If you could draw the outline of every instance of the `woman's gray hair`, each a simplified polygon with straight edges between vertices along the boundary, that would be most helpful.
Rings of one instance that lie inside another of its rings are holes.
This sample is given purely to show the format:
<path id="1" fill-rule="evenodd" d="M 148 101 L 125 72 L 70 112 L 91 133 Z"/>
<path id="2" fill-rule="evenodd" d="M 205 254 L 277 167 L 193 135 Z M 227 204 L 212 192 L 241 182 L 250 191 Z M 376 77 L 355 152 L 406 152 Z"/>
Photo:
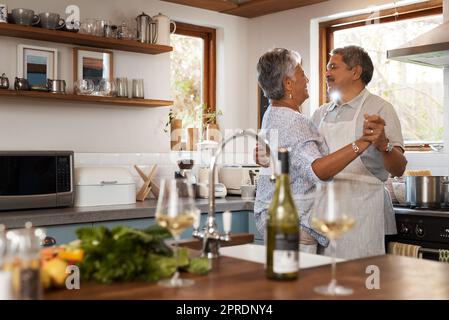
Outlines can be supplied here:
<path id="1" fill-rule="evenodd" d="M 282 48 L 276 48 L 267 52 L 261 56 L 257 65 L 258 79 L 259 85 L 268 99 L 279 100 L 283 98 L 285 94 L 284 89 L 283 81 L 285 77 L 288 77 L 295 81 L 295 70 L 297 65 L 301 63 L 301 57 L 298 52 Z"/>
<path id="2" fill-rule="evenodd" d="M 360 65 L 362 69 L 361 80 L 366 85 L 371 81 L 373 74 L 374 69 L 372 61 L 370 57 L 366 51 L 362 47 L 351 45 L 352 46 L 347 46 L 340 48 L 333 49 L 331 53 L 332 55 L 337 54 L 341 54 L 343 62 L 351 68 L 355 67 L 356 65 Z"/>

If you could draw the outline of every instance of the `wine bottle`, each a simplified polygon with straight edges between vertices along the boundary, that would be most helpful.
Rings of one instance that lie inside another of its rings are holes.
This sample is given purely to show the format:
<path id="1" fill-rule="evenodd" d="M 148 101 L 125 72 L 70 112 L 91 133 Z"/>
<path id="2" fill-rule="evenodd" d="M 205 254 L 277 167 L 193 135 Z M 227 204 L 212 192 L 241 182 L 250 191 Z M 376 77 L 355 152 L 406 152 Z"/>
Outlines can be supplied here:
<path id="1" fill-rule="evenodd" d="M 289 155 L 288 150 L 284 148 L 280 148 L 278 152 L 278 157 L 281 164 L 281 173 L 278 177 L 276 183 L 276 187 L 273 198 L 268 210 L 266 241 L 266 276 L 271 279 L 280 280 L 293 280 L 298 277 L 299 259 L 299 222 L 298 213 L 291 192 L 289 174 Z"/>

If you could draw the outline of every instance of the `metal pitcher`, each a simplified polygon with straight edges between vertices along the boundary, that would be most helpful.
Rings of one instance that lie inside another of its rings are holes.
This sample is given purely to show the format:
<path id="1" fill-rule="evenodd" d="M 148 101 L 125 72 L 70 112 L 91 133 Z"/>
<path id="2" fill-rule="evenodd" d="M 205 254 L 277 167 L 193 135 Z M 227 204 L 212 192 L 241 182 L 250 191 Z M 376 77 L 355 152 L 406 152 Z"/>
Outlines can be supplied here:
<path id="1" fill-rule="evenodd" d="M 155 43 L 157 40 L 157 25 L 152 19 L 149 15 L 147 15 L 143 12 L 141 12 L 143 13 L 136 17 L 137 25 L 137 40 L 142 43 Z"/>

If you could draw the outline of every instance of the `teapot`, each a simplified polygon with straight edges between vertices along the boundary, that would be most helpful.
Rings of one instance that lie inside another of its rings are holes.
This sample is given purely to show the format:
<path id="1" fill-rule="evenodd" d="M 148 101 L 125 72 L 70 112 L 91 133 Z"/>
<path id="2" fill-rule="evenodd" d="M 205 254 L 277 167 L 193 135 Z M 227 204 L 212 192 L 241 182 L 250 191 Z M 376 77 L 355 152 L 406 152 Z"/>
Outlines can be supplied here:
<path id="1" fill-rule="evenodd" d="M 4 72 L 0 78 L 0 89 L 9 89 L 9 80 L 6 76 Z"/>
<path id="2" fill-rule="evenodd" d="M 17 90 L 30 90 L 30 87 L 28 82 L 27 79 L 23 78 L 21 78 L 15 77 L 14 89 Z"/>
<path id="3" fill-rule="evenodd" d="M 156 23 L 157 27 L 157 39 L 156 43 L 161 45 L 165 45 L 169 46 L 170 44 L 170 35 L 176 31 L 176 23 L 163 14 L 159 13 L 159 14 L 153 17 L 153 19 Z M 170 27 L 173 23 L 174 28 L 172 32 L 170 32 Z"/>

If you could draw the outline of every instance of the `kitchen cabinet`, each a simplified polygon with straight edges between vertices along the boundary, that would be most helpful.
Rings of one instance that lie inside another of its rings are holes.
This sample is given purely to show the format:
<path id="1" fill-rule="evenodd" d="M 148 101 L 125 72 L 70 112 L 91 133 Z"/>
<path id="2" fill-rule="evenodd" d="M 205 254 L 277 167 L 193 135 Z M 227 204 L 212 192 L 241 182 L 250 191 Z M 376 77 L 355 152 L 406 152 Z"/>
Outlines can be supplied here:
<path id="1" fill-rule="evenodd" d="M 68 243 L 77 239 L 76 230 L 79 228 L 87 227 L 91 228 L 93 223 L 85 223 L 81 224 L 74 224 L 66 225 L 52 226 L 42 227 L 46 232 L 47 237 L 53 237 L 58 245 Z"/>
<path id="2" fill-rule="evenodd" d="M 58 43 L 87 46 L 96 48 L 109 49 L 146 54 L 158 54 L 170 52 L 174 49 L 170 46 L 144 43 L 132 40 L 122 40 L 95 36 L 70 32 L 44 29 L 35 27 L 11 24 L 0 24 L 0 36 L 46 41 Z M 0 96 L 6 96 L 19 99 L 28 98 L 34 98 L 81 103 L 100 104 L 127 106 L 150 107 L 171 106 L 174 101 L 165 100 L 143 99 L 133 99 L 114 97 L 104 97 L 84 95 L 63 94 L 34 91 L 26 91 L 0 90 Z"/>
<path id="3" fill-rule="evenodd" d="M 146 228 L 156 223 L 154 216 L 148 218 L 128 219 L 88 223 L 41 227 L 46 230 L 47 236 L 54 237 L 58 245 L 70 242 L 77 239 L 76 232 L 77 229 L 83 227 L 96 227 L 103 226 L 110 229 L 121 225 L 125 225 L 134 228 L 141 229 Z M 234 211 L 231 230 L 232 233 L 252 233 L 250 226 L 251 222 L 250 221 L 253 214 L 251 211 Z M 223 231 L 222 214 L 221 212 L 216 214 L 217 220 L 217 226 L 221 233 Z M 181 236 L 182 239 L 187 239 L 192 237 L 193 228 L 188 228 Z M 201 217 L 201 226 L 203 226 L 207 218 L 207 213 L 203 213 Z"/>

